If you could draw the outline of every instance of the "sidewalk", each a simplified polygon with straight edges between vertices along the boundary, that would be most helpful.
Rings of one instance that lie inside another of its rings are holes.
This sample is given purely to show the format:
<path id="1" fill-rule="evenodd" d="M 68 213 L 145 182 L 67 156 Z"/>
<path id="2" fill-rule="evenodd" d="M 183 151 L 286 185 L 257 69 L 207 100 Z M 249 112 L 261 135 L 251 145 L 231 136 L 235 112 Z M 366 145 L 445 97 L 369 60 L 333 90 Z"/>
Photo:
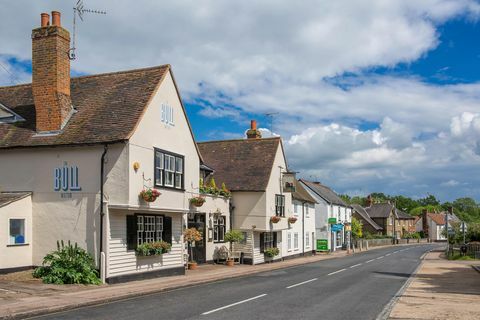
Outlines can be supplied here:
<path id="1" fill-rule="evenodd" d="M 202 265 L 197 270 L 187 271 L 187 275 L 181 276 L 164 277 L 146 280 L 135 281 L 119 284 L 95 286 L 71 285 L 47 285 L 35 280 L 22 282 L 16 281 L 0 281 L 0 319 L 18 319 L 70 309 L 82 306 L 88 306 L 174 289 L 253 274 L 267 271 L 280 269 L 335 258 L 343 257 L 347 255 L 344 250 L 330 254 L 319 254 L 315 256 L 304 257 L 273 263 L 253 266 L 247 265 L 237 265 L 233 267 L 227 267 L 223 265 Z"/>
<path id="2" fill-rule="evenodd" d="M 478 261 L 449 261 L 442 258 L 443 252 L 434 251 L 427 254 L 421 267 L 408 287 L 403 293 L 391 311 L 389 319 L 450 319 L 480 319 L 480 273 L 473 269 L 471 265 L 480 264 Z"/>

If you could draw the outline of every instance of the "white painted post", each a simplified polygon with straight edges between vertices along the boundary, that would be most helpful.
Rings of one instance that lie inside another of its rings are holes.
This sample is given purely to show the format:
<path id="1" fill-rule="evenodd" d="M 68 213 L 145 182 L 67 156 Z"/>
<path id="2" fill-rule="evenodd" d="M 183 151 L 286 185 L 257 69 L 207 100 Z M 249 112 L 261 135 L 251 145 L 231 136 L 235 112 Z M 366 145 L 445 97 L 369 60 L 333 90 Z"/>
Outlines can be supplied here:
<path id="1" fill-rule="evenodd" d="M 105 253 L 103 252 L 101 252 L 101 256 L 100 271 L 101 280 L 104 285 L 106 283 L 105 266 L 105 261 L 106 261 L 105 257 Z"/>

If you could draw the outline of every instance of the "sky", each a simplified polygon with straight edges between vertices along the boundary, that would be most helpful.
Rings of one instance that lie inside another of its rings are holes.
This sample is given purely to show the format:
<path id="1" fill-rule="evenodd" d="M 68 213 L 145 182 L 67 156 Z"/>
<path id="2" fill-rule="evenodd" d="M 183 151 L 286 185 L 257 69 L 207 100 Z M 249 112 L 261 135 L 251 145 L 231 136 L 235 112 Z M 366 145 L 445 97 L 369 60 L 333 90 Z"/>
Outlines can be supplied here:
<path id="1" fill-rule="evenodd" d="M 83 0 L 86 8 L 108 11 L 106 15 L 87 14 L 76 26 L 77 59 L 71 65 L 73 75 L 93 74 L 171 63 L 197 141 L 242 138 L 252 118 L 257 120 L 264 136 L 278 135 L 282 136 L 289 167 L 301 177 L 322 182 L 338 192 L 362 196 L 374 191 L 420 198 L 432 194 L 444 202 L 466 196 L 480 200 L 480 51 L 479 34 L 480 2 L 473 0 L 370 0 L 302 1 L 293 5 L 291 1 L 271 0 L 242 1 L 124 0 Z M 31 81 L 31 29 L 40 25 L 40 12 L 62 11 L 62 24 L 71 31 L 74 1 L 59 0 L 31 1 L 24 0 L 4 1 L 0 2 L 1 17 L 0 22 L 0 86 Z"/>

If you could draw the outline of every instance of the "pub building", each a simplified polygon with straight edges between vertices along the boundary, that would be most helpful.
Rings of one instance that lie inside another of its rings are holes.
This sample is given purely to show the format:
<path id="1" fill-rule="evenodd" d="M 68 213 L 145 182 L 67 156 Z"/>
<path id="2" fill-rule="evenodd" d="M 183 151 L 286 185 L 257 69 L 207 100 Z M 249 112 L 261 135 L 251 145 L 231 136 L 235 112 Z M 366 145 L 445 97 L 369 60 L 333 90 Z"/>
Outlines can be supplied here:
<path id="1" fill-rule="evenodd" d="M 183 240 L 183 229 L 196 226 L 203 233 L 203 240 L 195 244 L 194 257 L 198 262 L 212 261 L 218 248 L 224 246 L 223 235 L 230 227 L 230 207 L 228 197 L 204 195 L 205 203 L 200 207 L 191 206 L 191 199 L 199 196 L 200 174 L 213 170 L 204 165 L 192 132 L 170 65 L 70 78 L 70 34 L 61 24 L 60 13 L 55 11 L 50 15 L 41 13 L 41 26 L 32 30 L 32 83 L 0 88 L 0 227 L 9 234 L 0 233 L 0 272 L 11 271 L 40 265 L 45 255 L 56 249 L 57 240 L 76 242 L 94 256 L 103 281 L 113 282 L 164 275 L 184 274 L 188 251 Z M 161 240 L 171 243 L 170 251 L 157 256 L 138 256 L 135 249 L 142 244 Z M 151 198 L 139 196 L 144 191 L 158 190 Z"/>

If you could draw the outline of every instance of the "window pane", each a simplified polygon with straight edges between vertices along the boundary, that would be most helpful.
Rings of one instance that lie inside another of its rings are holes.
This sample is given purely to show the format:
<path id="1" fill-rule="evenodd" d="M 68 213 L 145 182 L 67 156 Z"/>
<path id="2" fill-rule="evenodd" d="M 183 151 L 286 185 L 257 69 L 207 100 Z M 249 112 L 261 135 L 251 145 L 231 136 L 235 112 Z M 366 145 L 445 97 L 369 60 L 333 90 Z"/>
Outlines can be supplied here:
<path id="1" fill-rule="evenodd" d="M 175 187 L 181 189 L 182 187 L 182 174 L 178 173 L 175 173 Z"/>
<path id="2" fill-rule="evenodd" d="M 143 216 L 137 216 L 137 244 L 139 245 L 143 243 L 144 242 L 143 237 Z"/>
<path id="3" fill-rule="evenodd" d="M 181 173 L 183 173 L 183 159 L 177 157 L 176 160 L 176 172 Z"/>
<path id="4" fill-rule="evenodd" d="M 25 242 L 25 219 L 10 219 L 10 244 L 24 244 Z"/>

